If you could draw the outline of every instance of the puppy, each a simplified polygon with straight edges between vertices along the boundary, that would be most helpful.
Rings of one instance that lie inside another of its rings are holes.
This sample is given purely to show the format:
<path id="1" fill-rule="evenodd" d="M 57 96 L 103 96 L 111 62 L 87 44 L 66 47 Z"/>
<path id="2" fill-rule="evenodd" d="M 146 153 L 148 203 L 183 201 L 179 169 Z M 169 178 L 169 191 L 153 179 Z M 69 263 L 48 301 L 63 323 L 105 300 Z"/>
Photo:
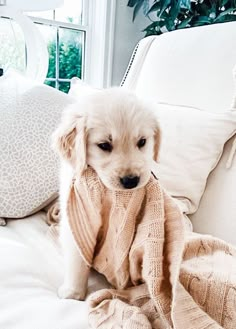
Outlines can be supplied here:
<path id="1" fill-rule="evenodd" d="M 59 288 L 58 295 L 62 298 L 70 298 L 84 300 L 86 294 L 89 271 L 88 267 L 81 256 L 75 242 L 67 219 L 66 206 L 73 175 L 82 175 L 88 165 L 94 169 L 105 186 L 110 189 L 115 190 L 137 189 L 145 185 L 150 178 L 152 161 L 157 160 L 160 141 L 160 130 L 155 116 L 148 106 L 133 94 L 122 88 L 112 88 L 103 91 L 99 91 L 89 95 L 81 96 L 78 102 L 65 111 L 60 125 L 54 134 L 55 146 L 61 157 L 60 190 L 60 206 L 61 212 L 60 237 L 65 263 L 65 275 L 63 285 Z"/>

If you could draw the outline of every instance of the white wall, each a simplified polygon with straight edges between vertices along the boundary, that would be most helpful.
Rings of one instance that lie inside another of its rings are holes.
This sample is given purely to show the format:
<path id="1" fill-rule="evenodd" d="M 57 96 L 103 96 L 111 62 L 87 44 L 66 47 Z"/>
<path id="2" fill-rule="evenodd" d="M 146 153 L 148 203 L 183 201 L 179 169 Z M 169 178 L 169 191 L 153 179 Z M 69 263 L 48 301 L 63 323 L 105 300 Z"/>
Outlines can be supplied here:
<path id="1" fill-rule="evenodd" d="M 144 37 L 144 32 L 140 32 L 151 22 L 142 14 L 141 10 L 134 22 L 132 22 L 133 8 L 127 7 L 128 0 L 116 0 L 116 15 L 115 24 L 114 47 L 113 59 L 112 80 L 112 85 L 119 85 L 125 72 L 127 67 L 134 48 L 140 39 Z"/>

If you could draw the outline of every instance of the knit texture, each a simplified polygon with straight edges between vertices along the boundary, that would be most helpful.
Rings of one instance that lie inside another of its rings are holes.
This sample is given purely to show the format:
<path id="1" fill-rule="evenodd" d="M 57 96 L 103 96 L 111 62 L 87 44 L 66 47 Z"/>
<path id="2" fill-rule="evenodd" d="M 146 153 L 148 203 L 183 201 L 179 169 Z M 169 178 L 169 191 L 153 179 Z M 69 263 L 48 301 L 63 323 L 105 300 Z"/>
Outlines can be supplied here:
<path id="1" fill-rule="evenodd" d="M 136 329 L 147 328 L 165 329 L 169 328 L 184 329 L 214 329 L 219 328 L 236 329 L 236 252 L 233 247 L 217 239 L 211 237 L 185 232 L 182 214 L 175 202 L 160 185 L 158 181 L 152 176 L 145 187 L 136 190 L 120 191 L 112 191 L 106 188 L 92 169 L 88 168 L 81 179 L 75 178 L 72 184 L 67 209 L 70 226 L 82 256 L 87 263 L 105 276 L 114 289 L 105 289 L 98 291 L 90 297 L 90 306 L 89 319 L 90 327 L 99 329 L 118 328 Z"/>

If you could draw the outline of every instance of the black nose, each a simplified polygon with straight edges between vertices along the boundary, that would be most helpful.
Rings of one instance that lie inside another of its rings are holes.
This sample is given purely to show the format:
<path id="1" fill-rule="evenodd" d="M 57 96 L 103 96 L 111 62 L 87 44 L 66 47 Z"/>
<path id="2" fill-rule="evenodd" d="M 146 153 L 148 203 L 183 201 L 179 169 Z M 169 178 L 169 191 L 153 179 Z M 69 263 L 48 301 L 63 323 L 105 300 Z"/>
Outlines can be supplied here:
<path id="1" fill-rule="evenodd" d="M 129 175 L 131 176 L 125 176 L 121 178 L 120 179 L 121 184 L 127 189 L 131 189 L 137 186 L 139 182 L 140 178 L 137 176 L 133 176 Z"/>

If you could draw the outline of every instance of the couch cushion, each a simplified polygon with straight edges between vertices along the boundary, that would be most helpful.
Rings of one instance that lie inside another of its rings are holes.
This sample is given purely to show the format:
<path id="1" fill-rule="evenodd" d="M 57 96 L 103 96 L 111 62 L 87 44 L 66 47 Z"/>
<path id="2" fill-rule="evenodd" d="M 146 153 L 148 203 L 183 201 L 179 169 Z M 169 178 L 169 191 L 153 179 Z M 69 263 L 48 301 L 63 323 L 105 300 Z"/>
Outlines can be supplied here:
<path id="1" fill-rule="evenodd" d="M 230 168 L 227 168 L 227 164 L 235 137 L 234 137 L 229 140 L 225 146 L 223 154 L 217 166 L 208 177 L 207 184 L 197 212 L 190 216 L 190 218 L 193 224 L 194 231 L 213 235 L 226 241 L 236 245 L 236 171 L 236 157 L 234 157 Z"/>
<path id="2" fill-rule="evenodd" d="M 208 175 L 216 166 L 222 153 L 224 145 L 229 138 L 235 134 L 236 130 L 236 112 L 230 111 L 223 113 L 211 113 L 192 108 L 163 104 L 158 104 L 154 106 L 161 127 L 162 135 L 162 140 L 159 160 L 159 164 L 155 166 L 155 172 L 157 177 L 159 177 L 162 184 L 172 196 L 183 202 L 184 205 L 183 210 L 188 214 L 196 211 L 201 197 L 204 191 Z"/>
<path id="3" fill-rule="evenodd" d="M 236 61 L 236 22 L 230 22 L 231 23 L 215 24 L 194 28 L 183 29 L 157 36 L 151 36 L 142 40 L 135 52 L 136 54 L 132 61 L 131 65 L 128 69 L 124 83 L 125 87 L 136 91 L 138 95 L 151 98 L 154 98 L 160 102 L 190 106 L 213 112 L 222 112 L 229 109 L 231 104 L 234 87 L 232 75 L 232 70 Z"/>
<path id="4" fill-rule="evenodd" d="M 67 299 L 60 299 L 57 295 L 57 291 L 63 280 L 63 259 L 60 250 L 47 233 L 48 227 L 45 222 L 46 218 L 45 212 L 40 212 L 22 220 L 8 220 L 7 227 L 0 227 L 0 254 L 1 264 L 0 279 L 1 285 L 0 292 L 0 307 L 1 311 L 0 320 L 0 328 L 3 329 L 66 329 L 88 329 L 88 307 L 87 302 Z M 109 287 L 103 276 L 91 273 L 88 285 L 88 292 L 91 293 L 99 289 L 105 288 Z"/>
<path id="5" fill-rule="evenodd" d="M 236 203 L 235 199 L 236 191 L 236 159 L 235 155 L 236 137 L 234 136 L 226 144 L 221 158 L 216 167 L 208 177 L 206 187 L 198 208 L 197 212 L 190 216 L 193 225 L 194 231 L 201 233 L 211 234 L 226 241 L 236 245 Z M 233 112 L 236 113 L 236 97 L 234 96 L 232 107 Z M 236 66 L 233 71 L 234 80 L 236 83 Z"/>
<path id="6" fill-rule="evenodd" d="M 31 81 L 25 79 L 19 75 L 14 73 L 10 73 L 0 78 L 0 97 L 1 101 L 0 108 L 0 177 L 0 217 L 19 218 L 26 216 L 38 210 L 55 197 L 58 190 L 58 160 L 50 146 L 50 137 L 60 119 L 62 110 L 72 102 L 69 96 L 50 87 L 43 85 L 37 85 Z"/>

